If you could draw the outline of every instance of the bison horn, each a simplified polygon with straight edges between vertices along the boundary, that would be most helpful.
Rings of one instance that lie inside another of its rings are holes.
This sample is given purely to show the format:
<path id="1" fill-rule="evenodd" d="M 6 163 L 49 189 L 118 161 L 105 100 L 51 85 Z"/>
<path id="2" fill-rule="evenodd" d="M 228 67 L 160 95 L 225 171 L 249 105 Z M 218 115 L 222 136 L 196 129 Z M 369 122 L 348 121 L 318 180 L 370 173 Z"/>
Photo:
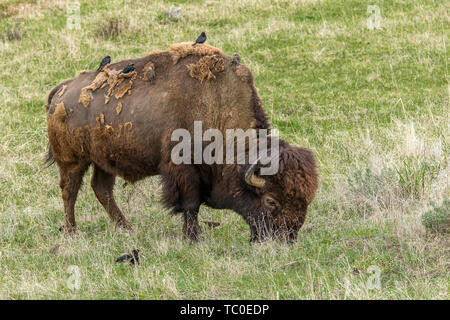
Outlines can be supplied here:
<path id="1" fill-rule="evenodd" d="M 259 159 L 256 161 L 250 166 L 245 175 L 245 182 L 249 185 L 259 188 L 265 187 L 264 186 L 266 181 L 262 178 L 258 177 L 255 173 L 256 167 L 257 164 Z"/>

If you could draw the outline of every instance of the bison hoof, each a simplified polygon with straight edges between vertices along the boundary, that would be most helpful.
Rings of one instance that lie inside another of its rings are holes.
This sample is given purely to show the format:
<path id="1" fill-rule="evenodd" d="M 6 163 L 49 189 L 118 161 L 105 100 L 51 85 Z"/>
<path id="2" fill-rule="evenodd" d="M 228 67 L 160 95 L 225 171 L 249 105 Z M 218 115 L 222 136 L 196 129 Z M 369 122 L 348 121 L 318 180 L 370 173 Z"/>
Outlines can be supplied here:
<path id="1" fill-rule="evenodd" d="M 61 226 L 59 229 L 60 232 L 64 232 L 66 234 L 75 234 L 77 233 L 77 229 L 76 226 Z"/>
<path id="2" fill-rule="evenodd" d="M 185 238 L 193 242 L 198 242 L 204 240 L 204 238 L 203 234 L 199 233 L 197 234 L 185 235 Z"/>
<path id="3" fill-rule="evenodd" d="M 194 242 L 196 242 L 200 241 L 204 239 L 201 229 L 199 225 L 197 225 L 188 229 L 184 227 L 183 230 L 184 236 L 185 238 Z"/>
<path id="4" fill-rule="evenodd" d="M 133 231 L 133 227 L 130 223 L 126 221 L 123 221 L 115 224 L 115 229 L 116 231 L 119 230 Z"/>

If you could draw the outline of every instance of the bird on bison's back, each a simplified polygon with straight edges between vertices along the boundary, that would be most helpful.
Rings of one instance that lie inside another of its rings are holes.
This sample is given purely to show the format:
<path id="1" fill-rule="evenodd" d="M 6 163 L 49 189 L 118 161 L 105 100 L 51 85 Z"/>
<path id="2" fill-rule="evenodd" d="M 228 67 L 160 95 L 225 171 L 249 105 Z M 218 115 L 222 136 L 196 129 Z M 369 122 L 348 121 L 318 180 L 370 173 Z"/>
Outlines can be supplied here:
<path id="1" fill-rule="evenodd" d="M 232 59 L 232 63 L 231 61 L 232 66 L 236 66 L 240 64 L 240 58 L 238 54 L 234 54 L 233 58 Z"/>
<path id="2" fill-rule="evenodd" d="M 206 42 L 207 38 L 205 32 L 202 32 L 201 35 L 200 35 L 192 46 L 195 46 L 197 44 L 204 44 L 202 43 Z"/>
<path id="3" fill-rule="evenodd" d="M 131 64 L 127 66 L 119 73 L 119 75 L 122 74 L 126 74 L 131 72 L 135 70 L 134 65 L 135 64 Z"/>
<path id="4" fill-rule="evenodd" d="M 97 71 L 101 71 L 103 67 L 111 63 L 111 57 L 109 56 L 107 56 L 103 58 L 98 69 L 97 70 Z"/>

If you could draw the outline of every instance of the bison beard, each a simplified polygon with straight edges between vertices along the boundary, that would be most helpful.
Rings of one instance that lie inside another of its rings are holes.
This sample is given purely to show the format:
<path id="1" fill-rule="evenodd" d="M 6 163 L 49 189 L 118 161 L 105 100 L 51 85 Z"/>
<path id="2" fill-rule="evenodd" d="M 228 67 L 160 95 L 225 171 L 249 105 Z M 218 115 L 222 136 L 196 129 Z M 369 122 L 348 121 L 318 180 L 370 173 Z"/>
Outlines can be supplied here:
<path id="1" fill-rule="evenodd" d="M 198 222 L 198 211 L 202 204 L 219 209 L 231 209 L 241 215 L 250 226 L 251 241 L 261 241 L 274 237 L 281 240 L 295 241 L 299 230 L 305 219 L 307 208 L 314 197 L 318 184 L 318 176 L 313 154 L 307 149 L 292 146 L 280 139 L 279 171 L 273 176 L 259 176 L 260 163 L 223 165 L 219 164 L 188 164 L 174 165 L 170 157 L 174 143 L 170 138 L 174 129 L 183 128 L 192 133 L 194 120 L 202 120 L 203 130 L 214 128 L 224 132 L 228 129 L 268 129 L 269 125 L 249 69 L 223 54 L 221 50 L 205 45 L 192 47 L 191 43 L 174 44 L 170 50 L 153 53 L 143 58 L 118 62 L 105 67 L 101 72 L 84 72 L 75 78 L 63 82 L 49 93 L 47 105 L 47 125 L 50 147 L 48 161 L 57 163 L 60 173 L 60 184 L 64 206 L 66 232 L 76 231 L 74 207 L 83 176 L 90 165 L 94 167 L 91 185 L 97 198 L 117 227 L 132 229 L 131 225 L 122 213 L 114 200 L 113 191 L 116 176 L 121 176 L 127 181 L 133 182 L 154 175 L 161 175 L 163 185 L 163 202 L 176 213 L 184 213 L 183 233 L 188 239 L 197 240 L 201 238 L 201 229 Z M 117 73 L 132 62 L 136 69 L 130 77 L 119 77 Z"/>

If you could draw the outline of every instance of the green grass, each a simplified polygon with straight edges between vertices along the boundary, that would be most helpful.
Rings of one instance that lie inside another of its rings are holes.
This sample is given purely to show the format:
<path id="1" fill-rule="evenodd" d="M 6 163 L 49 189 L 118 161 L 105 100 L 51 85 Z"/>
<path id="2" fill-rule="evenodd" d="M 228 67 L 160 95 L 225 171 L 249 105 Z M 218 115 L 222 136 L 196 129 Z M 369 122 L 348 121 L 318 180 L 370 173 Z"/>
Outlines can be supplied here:
<path id="1" fill-rule="evenodd" d="M 427 230 L 431 232 L 447 232 L 450 228 L 450 200 L 445 198 L 441 206 L 437 206 L 432 202 L 433 209 L 428 211 L 422 215 L 422 222 Z"/>
<path id="2" fill-rule="evenodd" d="M 81 30 L 66 29 L 66 1 L 46 0 L 39 1 L 3 0 L 0 9 L 0 299 L 36 298 L 201 299 L 227 298 L 314 299 L 448 299 L 450 295 L 449 232 L 427 234 L 421 216 L 449 197 L 449 146 L 448 1 L 273 1 L 187 1 L 81 1 Z M 180 217 L 169 215 L 159 202 L 160 184 L 157 177 L 124 188 L 119 178 L 115 191 L 121 208 L 136 228 L 136 233 L 116 232 L 87 183 L 81 189 L 76 207 L 79 235 L 69 238 L 57 231 L 64 221 L 56 166 L 46 169 L 42 162 L 47 145 L 44 105 L 46 96 L 54 85 L 84 70 L 96 68 L 102 57 L 109 54 L 116 60 L 140 57 L 155 49 L 165 49 L 175 42 L 194 40 L 202 30 L 207 32 L 209 44 L 221 48 L 229 55 L 236 53 L 252 71 L 267 114 L 285 140 L 314 150 L 320 167 L 321 184 L 297 243 L 291 246 L 274 243 L 249 245 L 249 229 L 236 213 L 201 208 L 200 219 L 221 222 L 218 228 L 209 231 L 204 224 L 205 240 L 196 245 L 182 239 Z M 140 248 L 142 264 L 138 267 L 113 263 L 116 257 L 133 248 Z M 366 25 L 367 7 L 372 3 L 381 8 L 381 29 L 369 30 Z M 80 272 L 80 289 L 71 291 L 66 282 L 72 277 L 67 268 L 76 265 Z M 182 8 L 183 17 L 175 21 L 165 19 L 163 13 L 176 7 Z M 374 268 L 380 272 L 381 288 L 368 287 Z"/>

